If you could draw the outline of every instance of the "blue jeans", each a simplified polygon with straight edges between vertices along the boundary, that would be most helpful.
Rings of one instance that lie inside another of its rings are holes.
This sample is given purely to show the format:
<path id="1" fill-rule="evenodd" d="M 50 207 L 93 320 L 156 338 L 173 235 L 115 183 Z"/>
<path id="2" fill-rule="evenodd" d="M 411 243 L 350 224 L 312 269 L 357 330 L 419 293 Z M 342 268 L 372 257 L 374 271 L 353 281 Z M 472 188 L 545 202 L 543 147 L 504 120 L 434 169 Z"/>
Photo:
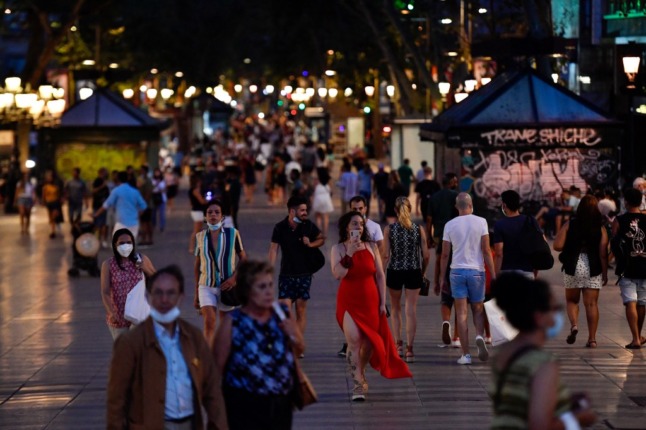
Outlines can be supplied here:
<path id="1" fill-rule="evenodd" d="M 451 291 L 454 299 L 459 299 L 468 298 L 469 302 L 474 303 L 480 303 L 484 301 L 485 295 L 485 272 L 472 269 L 451 269 L 450 276 Z"/>
<path id="2" fill-rule="evenodd" d="M 161 231 L 164 231 L 166 223 L 166 203 L 164 203 L 157 205 L 153 207 L 153 212 L 152 223 L 155 228 L 157 225 L 157 220 L 159 217 L 159 226 Z"/>

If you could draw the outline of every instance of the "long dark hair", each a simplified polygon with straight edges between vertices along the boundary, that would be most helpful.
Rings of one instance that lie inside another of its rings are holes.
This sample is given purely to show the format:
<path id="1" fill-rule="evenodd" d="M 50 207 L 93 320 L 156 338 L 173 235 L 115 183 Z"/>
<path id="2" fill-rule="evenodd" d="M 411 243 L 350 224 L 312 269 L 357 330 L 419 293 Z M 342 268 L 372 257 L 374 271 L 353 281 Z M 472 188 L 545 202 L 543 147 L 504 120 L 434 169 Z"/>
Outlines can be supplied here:
<path id="1" fill-rule="evenodd" d="M 598 208 L 598 201 L 596 197 L 590 194 L 586 194 L 581 200 L 576 211 L 576 221 L 582 238 L 590 238 L 595 237 L 599 234 L 600 230 L 603 225 L 603 218 L 601 213 Z"/>
<path id="2" fill-rule="evenodd" d="M 117 264 L 121 270 L 125 270 L 122 264 L 123 258 L 118 252 L 116 243 L 119 237 L 124 234 L 130 236 L 133 245 L 133 249 L 131 254 L 126 258 L 134 263 L 137 261 L 136 254 L 136 241 L 133 234 L 128 228 L 123 228 L 118 230 L 113 234 L 112 243 L 113 254 L 116 260 Z"/>
<path id="3" fill-rule="evenodd" d="M 357 211 L 350 211 L 341 216 L 338 222 L 339 234 L 339 243 L 345 242 L 348 238 L 348 234 L 347 229 L 353 217 L 357 216 L 363 219 L 363 216 Z M 364 221 L 364 226 L 362 234 L 360 238 L 363 243 L 369 241 L 369 237 L 368 233 L 367 228 Z"/>

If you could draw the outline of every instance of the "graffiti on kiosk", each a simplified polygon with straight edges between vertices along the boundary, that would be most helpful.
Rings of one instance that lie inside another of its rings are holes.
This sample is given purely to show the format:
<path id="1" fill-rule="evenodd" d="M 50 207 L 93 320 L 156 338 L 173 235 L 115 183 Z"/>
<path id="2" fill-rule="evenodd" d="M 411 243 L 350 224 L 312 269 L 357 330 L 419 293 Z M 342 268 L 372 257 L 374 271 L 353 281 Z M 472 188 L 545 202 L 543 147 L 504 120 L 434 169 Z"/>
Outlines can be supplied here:
<path id="1" fill-rule="evenodd" d="M 500 205 L 500 193 L 511 188 L 517 191 L 523 200 L 532 200 L 536 201 L 551 200 L 559 196 L 563 190 L 575 186 L 585 191 L 588 187 L 603 186 L 613 181 L 616 174 L 616 160 L 601 150 L 586 148 L 557 148 L 553 149 L 484 151 L 478 150 L 472 151 L 464 157 L 464 168 L 473 179 L 473 190 L 476 195 L 486 200 L 491 209 Z"/>
<path id="2" fill-rule="evenodd" d="M 488 142 L 489 145 L 494 146 L 521 145 L 548 146 L 558 145 L 561 146 L 574 146 L 578 145 L 593 146 L 601 143 L 602 139 L 595 129 L 591 128 L 555 128 L 533 129 L 497 129 L 489 132 L 481 133 L 480 137 Z"/>

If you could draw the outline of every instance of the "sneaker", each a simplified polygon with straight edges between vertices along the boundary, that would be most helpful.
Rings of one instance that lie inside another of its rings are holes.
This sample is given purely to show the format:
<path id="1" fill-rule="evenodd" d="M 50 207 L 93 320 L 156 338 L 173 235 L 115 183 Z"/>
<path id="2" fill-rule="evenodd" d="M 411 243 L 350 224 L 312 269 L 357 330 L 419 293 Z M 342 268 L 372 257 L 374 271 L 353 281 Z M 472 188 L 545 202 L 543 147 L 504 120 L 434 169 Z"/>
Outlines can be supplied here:
<path id="1" fill-rule="evenodd" d="M 337 355 L 341 357 L 346 357 L 347 348 L 347 344 L 345 342 L 342 347 L 338 352 Z"/>
<path id="2" fill-rule="evenodd" d="M 451 343 L 451 347 L 456 348 L 460 348 L 461 346 L 460 340 L 459 337 L 457 338 L 452 339 Z"/>
<path id="3" fill-rule="evenodd" d="M 353 389 L 352 392 L 352 398 L 351 396 L 352 401 L 365 401 L 366 398 L 365 393 L 364 386 L 361 382 L 361 384 L 356 384 Z"/>
<path id="4" fill-rule="evenodd" d="M 463 354 L 457 361 L 458 364 L 465 365 L 470 365 L 472 362 L 471 355 L 469 354 Z"/>
<path id="5" fill-rule="evenodd" d="M 450 345 L 451 343 L 451 338 L 450 334 L 451 330 L 450 322 L 448 321 L 443 321 L 442 326 L 442 340 L 445 345 Z"/>
<path id="6" fill-rule="evenodd" d="M 482 361 L 487 361 L 489 357 L 489 354 L 487 349 L 486 346 L 484 338 L 482 336 L 478 335 L 477 337 L 476 335 L 476 343 L 478 350 L 478 358 Z"/>

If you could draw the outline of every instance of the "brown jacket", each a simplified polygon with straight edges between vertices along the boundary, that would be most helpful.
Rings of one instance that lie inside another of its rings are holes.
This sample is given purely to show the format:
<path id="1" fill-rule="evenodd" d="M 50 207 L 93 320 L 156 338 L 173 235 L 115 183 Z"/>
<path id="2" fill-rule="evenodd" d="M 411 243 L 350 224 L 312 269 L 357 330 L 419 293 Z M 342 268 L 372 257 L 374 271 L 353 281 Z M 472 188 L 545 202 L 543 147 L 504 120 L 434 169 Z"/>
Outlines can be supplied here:
<path id="1" fill-rule="evenodd" d="M 164 418 L 166 383 L 166 360 L 155 334 L 151 317 L 131 331 L 120 336 L 115 342 L 108 383 L 107 404 L 107 429 L 160 430 L 164 429 Z M 221 376 L 217 370 L 214 360 L 200 330 L 185 321 L 178 319 L 181 348 L 192 379 L 196 429 L 204 429 L 206 424 L 202 422 L 201 407 L 205 409 L 208 419 L 206 429 L 228 429 L 224 401 L 221 389 Z"/>

